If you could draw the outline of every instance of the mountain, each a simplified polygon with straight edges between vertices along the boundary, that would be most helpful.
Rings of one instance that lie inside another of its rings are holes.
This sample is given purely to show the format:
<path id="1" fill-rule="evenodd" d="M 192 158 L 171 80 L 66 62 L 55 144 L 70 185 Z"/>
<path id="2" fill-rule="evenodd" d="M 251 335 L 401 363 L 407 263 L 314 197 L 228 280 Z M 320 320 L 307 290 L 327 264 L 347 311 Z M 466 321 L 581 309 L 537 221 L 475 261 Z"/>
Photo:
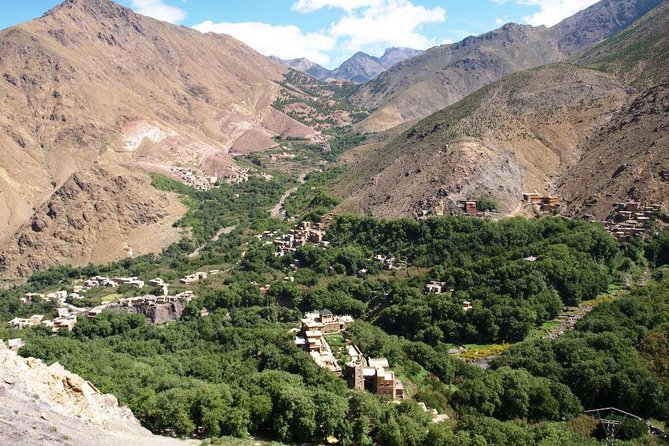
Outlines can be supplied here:
<path id="1" fill-rule="evenodd" d="M 393 47 L 386 50 L 383 55 L 379 60 L 384 67 L 388 69 L 399 63 L 412 58 L 418 56 L 423 53 L 423 51 L 409 48 Z"/>
<path id="2" fill-rule="evenodd" d="M 375 131 L 386 129 L 405 121 L 424 117 L 454 103 L 484 86 L 515 72 L 549 63 L 558 62 L 577 51 L 611 36 L 632 23 L 662 2 L 662 0 L 603 0 L 598 3 L 550 28 L 511 24 L 505 25 L 499 29 L 474 37 L 469 37 L 458 43 L 435 47 L 416 57 L 397 65 L 363 86 L 351 99 L 354 104 L 375 112 L 360 125 L 360 130 Z"/>
<path id="3" fill-rule="evenodd" d="M 305 58 L 301 58 L 288 60 L 281 59 L 271 55 L 271 59 L 297 71 L 302 72 L 318 80 L 325 80 L 329 78 L 331 74 L 331 71 Z"/>
<path id="4" fill-rule="evenodd" d="M 376 77 L 387 69 L 382 63 L 379 58 L 374 57 L 362 52 L 358 52 L 344 62 L 335 70 L 330 74 L 333 79 L 341 80 L 343 79 L 358 83 L 363 83 Z"/>
<path id="5" fill-rule="evenodd" d="M 67 0 L 40 18 L 0 32 L 0 108 L 11 111 L 0 116 L 0 223 L 0 251 L 4 276 L 40 267 L 42 262 L 13 263 L 30 257 L 32 247 L 20 242 L 36 216 L 71 192 L 71 184 L 78 176 L 101 192 L 118 190 L 117 182 L 127 182 L 128 195 L 119 195 L 119 199 L 140 201 L 139 214 L 109 232 L 104 224 L 87 230 L 96 232 L 80 237 L 70 231 L 34 231 L 30 238 L 41 238 L 38 246 L 87 245 L 80 255 L 70 258 L 69 250 L 41 251 L 40 258 L 69 260 L 73 263 L 94 262 L 160 250 L 165 244 L 142 243 L 133 246 L 130 233 L 150 224 L 166 225 L 180 215 L 168 215 L 172 211 L 183 212 L 176 197 L 155 192 L 145 172 L 160 172 L 178 178 L 178 169 L 193 171 L 202 178 L 235 176 L 240 170 L 233 161 L 231 154 L 275 147 L 274 136 L 312 137 L 315 131 L 273 108 L 286 68 L 228 36 L 200 33 L 189 28 L 167 24 L 135 13 L 108 0 Z M 86 209 L 86 192 L 67 201 L 72 209 Z M 57 218 L 76 220 L 84 216 L 66 214 Z M 138 203 L 109 202 L 111 208 Z"/>
<path id="6" fill-rule="evenodd" d="M 553 192 L 552 179 L 578 162 L 582 154 L 580 146 L 590 132 L 605 124 L 612 114 L 623 106 L 627 98 L 626 86 L 611 75 L 570 65 L 549 65 L 518 73 L 490 85 L 418 123 L 380 147 L 361 148 L 347 155 L 347 170 L 333 189 L 345 200 L 338 210 L 378 216 L 410 215 L 437 207 L 452 209 L 462 200 L 494 199 L 504 214 L 518 213 L 523 191 Z"/>
<path id="7" fill-rule="evenodd" d="M 669 145 L 669 83 L 662 83 L 643 92 L 629 105 L 614 115 L 610 122 L 585 143 L 583 157 L 573 168 L 565 171 L 559 180 L 558 187 L 567 204 L 567 211 L 570 215 L 603 218 L 610 214 L 613 209 L 613 204 L 631 200 L 647 204 L 658 203 L 666 207 L 669 203 L 669 153 L 666 149 Z"/>
<path id="8" fill-rule="evenodd" d="M 571 62 L 611 73 L 642 89 L 650 87 L 663 81 L 667 75 L 667 66 L 669 66 L 669 35 L 666 31 L 669 27 L 669 2 L 664 2 L 626 29 L 613 37 L 582 52 L 577 54 L 570 58 Z"/>
<path id="9" fill-rule="evenodd" d="M 350 58 L 342 63 L 339 67 L 333 70 L 329 70 L 305 58 L 287 60 L 283 60 L 273 56 L 271 58 L 289 67 L 307 74 L 320 81 L 343 80 L 359 83 L 364 83 L 369 81 L 393 66 L 403 61 L 423 53 L 422 51 L 409 48 L 390 48 L 385 51 L 383 56 L 379 58 L 369 55 L 363 52 L 359 52 L 355 54 Z"/>
<path id="10" fill-rule="evenodd" d="M 516 73 L 481 89 L 453 105 L 413 125 L 409 124 L 376 135 L 370 144 L 353 150 L 343 157 L 349 168 L 334 189 L 345 200 L 338 211 L 353 211 L 376 215 L 406 215 L 429 209 L 451 210 L 460 200 L 495 199 L 504 214 L 522 214 L 529 210 L 521 205 L 520 194 L 525 191 L 556 195 L 562 199 L 564 215 L 605 218 L 612 212 L 614 203 L 632 200 L 669 206 L 669 155 L 666 149 L 669 120 L 669 75 L 666 70 L 669 51 L 667 28 L 669 21 L 669 2 L 665 2 L 620 33 L 570 58 L 570 62 L 584 65 L 553 64 Z"/>

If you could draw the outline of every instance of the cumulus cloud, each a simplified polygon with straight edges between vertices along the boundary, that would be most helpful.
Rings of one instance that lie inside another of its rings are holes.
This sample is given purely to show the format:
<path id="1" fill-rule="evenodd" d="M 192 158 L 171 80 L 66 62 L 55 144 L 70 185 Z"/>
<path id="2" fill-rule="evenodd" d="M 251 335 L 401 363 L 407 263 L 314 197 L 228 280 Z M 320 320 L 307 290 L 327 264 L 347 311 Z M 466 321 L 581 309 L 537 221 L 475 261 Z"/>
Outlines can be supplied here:
<path id="1" fill-rule="evenodd" d="M 367 7 L 378 6 L 383 3 L 383 0 L 299 0 L 293 4 L 292 9 L 302 13 L 307 13 L 316 11 L 325 8 L 336 8 L 343 9 L 350 12 L 356 9 Z"/>
<path id="2" fill-rule="evenodd" d="M 420 33 L 420 27 L 425 24 L 443 22 L 446 18 L 446 11 L 440 7 L 429 8 L 414 5 L 411 1 L 403 0 L 385 0 L 376 5 L 367 7 L 358 12 L 346 15 L 333 24 L 329 32 L 332 36 L 345 39 L 345 48 L 354 52 L 370 46 L 399 46 L 425 49 L 436 44 L 433 40 Z"/>
<path id="3" fill-rule="evenodd" d="M 186 18 L 186 12 L 180 8 L 168 5 L 162 0 L 131 0 L 130 5 L 132 9 L 139 13 L 153 18 L 171 23 L 178 23 L 182 21 Z"/>
<path id="4" fill-rule="evenodd" d="M 440 7 L 429 8 L 415 5 L 411 0 L 297 0 L 292 6 L 293 10 L 306 13 L 325 8 L 334 8 L 342 10 L 337 19 L 325 29 L 315 32 L 307 33 L 293 25 L 274 25 L 256 22 L 232 23 L 228 22 L 216 23 L 208 20 L 193 27 L 202 32 L 212 32 L 229 34 L 251 46 L 262 54 L 277 56 L 284 59 L 304 57 L 326 66 L 332 61 L 331 56 L 333 52 L 338 53 L 337 57 L 343 56 L 343 52 L 363 51 L 380 52 L 388 47 L 399 46 L 426 49 L 439 43 L 421 33 L 421 27 L 426 24 L 442 22 L 446 19 L 446 11 Z"/>
<path id="5" fill-rule="evenodd" d="M 285 59 L 305 57 L 319 64 L 327 64 L 331 61 L 328 52 L 334 50 L 336 46 L 336 38 L 323 33 L 304 33 L 298 26 L 288 25 L 276 26 L 264 23 L 256 22 L 228 23 L 229 22 L 215 23 L 211 21 L 206 21 L 192 27 L 201 32 L 211 32 L 228 34 L 247 44 L 262 54 L 269 56 L 273 55 Z"/>
<path id="6" fill-rule="evenodd" d="M 554 25 L 577 12 L 586 8 L 597 2 L 599 0 L 518 0 L 517 3 L 526 6 L 537 6 L 541 9 L 533 14 L 524 17 L 524 20 L 528 23 L 535 26 L 543 25 L 550 26 Z"/>

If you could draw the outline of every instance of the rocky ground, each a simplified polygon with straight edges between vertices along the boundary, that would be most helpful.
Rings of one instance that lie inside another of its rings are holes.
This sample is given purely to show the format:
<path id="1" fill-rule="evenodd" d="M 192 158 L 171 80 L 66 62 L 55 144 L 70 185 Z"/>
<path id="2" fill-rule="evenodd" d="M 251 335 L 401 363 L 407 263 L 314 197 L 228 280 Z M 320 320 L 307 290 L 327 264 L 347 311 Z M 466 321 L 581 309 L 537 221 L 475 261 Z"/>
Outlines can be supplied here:
<path id="1" fill-rule="evenodd" d="M 181 446 L 198 445 L 198 441 L 183 441 L 154 435 L 141 426 L 130 410 L 119 406 L 116 398 L 112 395 L 101 394 L 92 384 L 69 372 L 57 363 L 49 366 L 34 358 L 24 359 L 6 348 L 4 344 L 0 342 L 0 436 L 3 445 L 73 446 L 77 445 L 96 446 L 128 445 L 143 446 Z"/>

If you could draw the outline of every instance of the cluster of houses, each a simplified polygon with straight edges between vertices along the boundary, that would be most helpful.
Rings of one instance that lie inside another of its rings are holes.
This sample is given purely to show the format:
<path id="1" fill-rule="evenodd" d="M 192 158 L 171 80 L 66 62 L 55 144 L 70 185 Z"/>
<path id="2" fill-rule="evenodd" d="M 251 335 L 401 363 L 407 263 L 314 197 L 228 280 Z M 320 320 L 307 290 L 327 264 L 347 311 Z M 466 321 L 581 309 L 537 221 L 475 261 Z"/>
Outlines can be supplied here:
<path id="1" fill-rule="evenodd" d="M 40 325 L 45 326 L 50 329 L 52 333 L 56 333 L 62 330 L 72 331 L 77 323 L 77 315 L 66 308 L 58 308 L 58 316 L 52 320 L 44 320 L 44 316 L 37 314 L 33 315 L 29 318 L 15 318 L 7 323 L 14 329 L 22 330 L 23 329 Z"/>
<path id="2" fill-rule="evenodd" d="M 68 296 L 67 291 L 54 291 L 56 292 L 44 293 L 27 293 L 22 299 L 21 297 L 21 302 L 25 304 L 31 302 L 38 300 L 44 302 L 56 302 L 62 305 L 66 300 Z"/>
<path id="3" fill-rule="evenodd" d="M 523 192 L 523 201 L 528 204 L 538 206 L 540 211 L 544 213 L 553 213 L 559 210 L 561 206 L 561 201 L 560 197 L 548 195 L 544 195 L 534 192 Z"/>
<path id="4" fill-rule="evenodd" d="M 371 393 L 386 396 L 393 400 L 401 400 L 406 398 L 405 388 L 390 368 L 387 358 L 366 359 L 357 347 L 353 345 L 349 347 L 349 354 L 351 361 L 346 364 L 345 378 L 349 387 L 356 390 L 365 390 Z"/>
<path id="5" fill-rule="evenodd" d="M 341 374 L 342 370 L 325 338 L 324 334 L 336 333 L 340 333 L 345 330 L 353 323 L 354 319 L 350 315 L 341 316 L 337 316 L 327 309 L 315 312 L 305 313 L 304 317 L 301 321 L 301 328 L 295 340 L 296 345 L 300 346 L 308 351 L 314 360 L 320 367 L 325 368 L 337 374 Z"/>
<path id="6" fill-rule="evenodd" d="M 615 203 L 616 210 L 611 215 L 606 223 L 607 230 L 618 240 L 628 240 L 634 237 L 645 237 L 649 232 L 649 222 L 658 216 L 661 207 L 657 204 L 653 204 L 645 206 L 637 202 L 628 202 L 624 203 Z"/>
<path id="7" fill-rule="evenodd" d="M 371 259 L 378 262 L 382 265 L 384 270 L 390 271 L 406 269 L 408 265 L 406 261 L 399 261 L 394 257 L 385 256 L 380 254 L 375 256 Z"/>
<path id="8" fill-rule="evenodd" d="M 309 243 L 313 243 L 324 248 L 329 247 L 329 242 L 325 241 L 325 232 L 319 224 L 306 221 L 302 221 L 287 234 L 275 238 L 272 243 L 276 248 L 275 256 L 279 257 L 283 257 L 290 253 L 294 252 L 300 247 Z"/>
<path id="9" fill-rule="evenodd" d="M 216 186 L 219 180 L 217 176 L 208 176 L 197 174 L 191 169 L 177 167 L 173 167 L 169 170 L 178 176 L 179 180 L 183 183 L 197 190 L 203 191 L 207 191 Z"/>
<path id="10" fill-rule="evenodd" d="M 339 375 L 345 377 L 350 388 L 358 390 L 365 390 L 375 394 L 384 395 L 393 400 L 400 400 L 406 398 L 404 387 L 390 367 L 387 359 L 383 358 L 374 359 L 365 357 L 356 345 L 347 345 L 347 352 L 350 359 L 343 371 L 326 339 L 325 335 L 344 332 L 355 320 L 350 316 L 338 316 L 326 309 L 321 311 L 306 313 L 301 321 L 301 328 L 296 336 L 295 343 L 308 351 L 318 365 Z"/>
<path id="11" fill-rule="evenodd" d="M 138 289 L 144 288 L 145 282 L 135 277 L 117 277 L 112 279 L 108 277 L 100 276 L 95 277 L 84 281 L 83 286 L 75 288 L 75 292 L 85 292 L 95 288 L 115 288 L 122 285 L 126 285 Z"/>

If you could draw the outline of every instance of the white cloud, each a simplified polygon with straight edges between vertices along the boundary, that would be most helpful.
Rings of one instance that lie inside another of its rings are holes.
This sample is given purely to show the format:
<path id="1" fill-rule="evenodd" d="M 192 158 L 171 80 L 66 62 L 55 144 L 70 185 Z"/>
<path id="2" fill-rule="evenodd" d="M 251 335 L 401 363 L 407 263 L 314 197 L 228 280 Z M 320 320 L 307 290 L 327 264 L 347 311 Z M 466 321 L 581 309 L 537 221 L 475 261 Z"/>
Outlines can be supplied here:
<path id="1" fill-rule="evenodd" d="M 337 19 L 326 29 L 308 34 L 295 25 L 272 25 L 265 23 L 254 22 L 232 23 L 228 22 L 218 23 L 206 21 L 192 27 L 199 31 L 230 34 L 265 55 L 273 55 L 285 59 L 305 57 L 317 63 L 328 66 L 332 62 L 331 55 L 337 60 L 355 51 L 365 51 L 373 53 L 380 53 L 388 47 L 398 46 L 425 49 L 440 43 L 420 32 L 421 27 L 426 24 L 443 22 L 446 18 L 446 11 L 440 7 L 429 8 L 415 5 L 411 0 L 296 0 L 292 6 L 293 10 L 306 13 L 325 8 L 335 8 L 343 10 Z"/>
<path id="2" fill-rule="evenodd" d="M 526 6 L 538 6 L 540 11 L 523 18 L 528 23 L 535 26 L 543 25 L 550 26 L 554 25 L 577 12 L 586 8 L 597 2 L 599 0 L 518 0 L 517 3 Z"/>
<path id="3" fill-rule="evenodd" d="M 215 23 L 210 20 L 192 27 L 201 32 L 211 32 L 228 34 L 242 41 L 261 53 L 268 56 L 273 55 L 285 59 L 305 57 L 319 64 L 329 64 L 330 58 L 327 53 L 335 49 L 336 45 L 336 38 L 323 33 L 304 33 L 298 26 L 288 25 L 276 26 L 264 23 L 254 22 L 232 23 L 225 22 L 221 23 Z"/>
<path id="4" fill-rule="evenodd" d="M 160 20 L 172 23 L 178 23 L 182 21 L 186 18 L 186 12 L 179 8 L 165 4 L 163 0 L 131 0 L 130 5 L 132 9 L 141 14 Z"/>
<path id="5" fill-rule="evenodd" d="M 382 47 L 399 46 L 425 49 L 434 45 L 434 41 L 419 32 L 420 27 L 425 24 L 443 22 L 446 18 L 446 11 L 440 7 L 429 8 L 414 5 L 410 0 L 383 0 L 376 5 L 367 7 L 360 11 L 346 15 L 332 25 L 329 31 L 332 36 L 346 40 L 344 47 L 350 51 L 357 51 L 372 46 Z"/>
<path id="6" fill-rule="evenodd" d="M 375 6 L 378 6 L 383 3 L 383 0 L 299 0 L 293 4 L 291 9 L 303 13 L 313 12 L 323 8 L 336 8 L 343 9 L 350 12 L 356 9 Z"/>

